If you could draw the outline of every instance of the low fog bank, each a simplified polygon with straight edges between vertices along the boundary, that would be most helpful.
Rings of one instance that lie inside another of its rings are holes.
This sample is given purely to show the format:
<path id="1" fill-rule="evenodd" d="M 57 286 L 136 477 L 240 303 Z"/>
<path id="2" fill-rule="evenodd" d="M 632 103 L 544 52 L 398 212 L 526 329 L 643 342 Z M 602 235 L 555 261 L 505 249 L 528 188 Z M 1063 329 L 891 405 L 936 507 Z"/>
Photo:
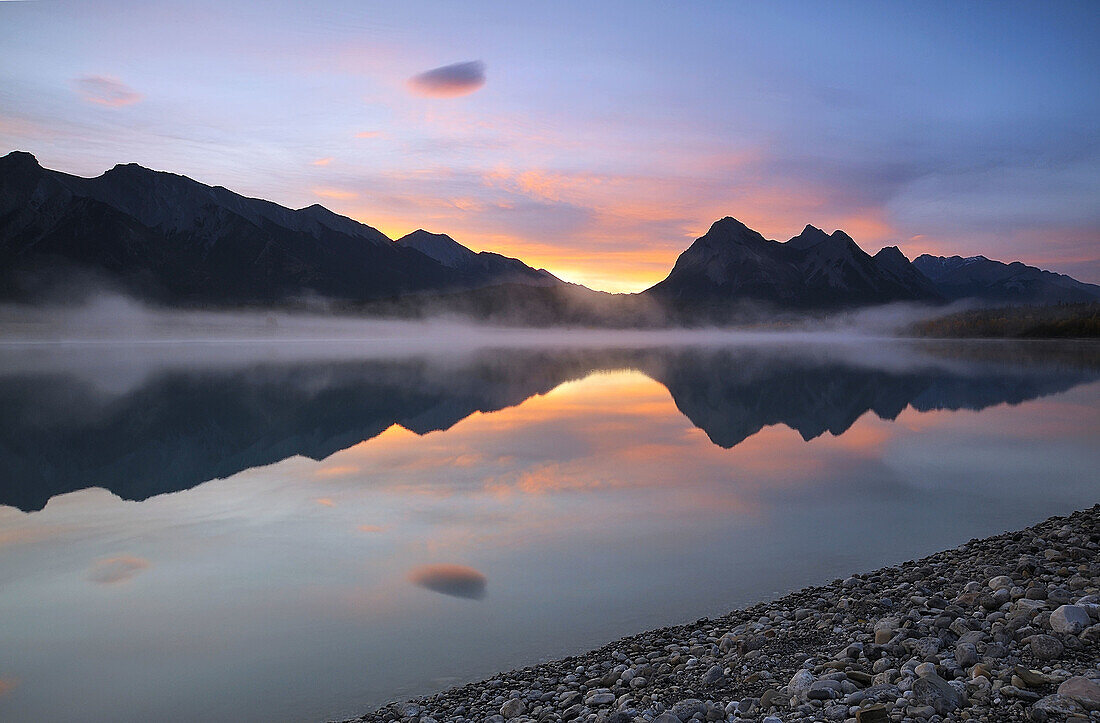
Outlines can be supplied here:
<path id="1" fill-rule="evenodd" d="M 899 304 L 828 315 L 804 316 L 785 314 L 760 315 L 769 320 L 736 325 L 683 327 L 679 326 L 609 328 L 574 325 L 526 326 L 493 323 L 445 313 L 422 319 L 401 319 L 312 310 L 185 310 L 154 307 L 120 295 L 97 295 L 78 305 L 0 305 L 0 342 L 8 344 L 49 343 L 53 344 L 202 342 L 215 343 L 252 342 L 343 342 L 396 351 L 441 347 L 472 348 L 497 345 L 564 344 L 622 345 L 772 342 L 778 340 L 841 341 L 845 338 L 890 337 L 916 322 L 940 316 L 963 307 L 933 307 Z"/>
<path id="2" fill-rule="evenodd" d="M 57 375 L 84 379 L 101 389 L 117 392 L 129 389 L 154 375 L 174 369 L 198 374 L 256 367 L 390 360 L 442 369 L 451 374 L 491 354 L 522 367 L 533 357 L 582 358 L 585 368 L 623 368 L 636 366 L 639 353 L 718 353 L 725 349 L 740 349 L 745 354 L 784 363 L 796 359 L 817 363 L 827 360 L 864 368 L 890 369 L 968 364 L 973 353 L 959 355 L 966 341 L 941 342 L 951 347 L 950 353 L 933 349 L 937 342 L 893 337 L 899 327 L 944 310 L 895 305 L 818 319 L 786 320 L 766 327 L 682 329 L 624 329 L 547 327 L 531 328 L 495 326 L 457 317 L 437 317 L 423 321 L 380 319 L 313 311 L 194 311 L 153 308 L 124 297 L 102 295 L 80 306 L 0 306 L 0 377 Z M 997 356 L 1019 355 L 1004 348 Z M 988 341 L 982 353 L 991 353 Z"/>

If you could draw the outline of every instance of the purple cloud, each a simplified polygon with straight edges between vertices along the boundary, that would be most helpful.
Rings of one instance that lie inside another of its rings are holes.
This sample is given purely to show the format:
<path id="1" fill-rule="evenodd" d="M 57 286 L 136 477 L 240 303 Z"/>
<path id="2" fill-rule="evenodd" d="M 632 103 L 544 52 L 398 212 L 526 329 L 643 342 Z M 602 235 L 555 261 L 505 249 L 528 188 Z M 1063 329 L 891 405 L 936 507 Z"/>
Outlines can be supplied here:
<path id="1" fill-rule="evenodd" d="M 144 96 L 115 78 L 95 75 L 77 78 L 74 82 L 77 91 L 87 102 L 113 107 L 127 106 L 139 102 Z"/>
<path id="2" fill-rule="evenodd" d="M 485 67 L 481 61 L 469 61 L 440 67 L 424 72 L 409 79 L 407 83 L 409 90 L 418 95 L 433 97 L 455 97 L 473 93 L 485 84 Z"/>

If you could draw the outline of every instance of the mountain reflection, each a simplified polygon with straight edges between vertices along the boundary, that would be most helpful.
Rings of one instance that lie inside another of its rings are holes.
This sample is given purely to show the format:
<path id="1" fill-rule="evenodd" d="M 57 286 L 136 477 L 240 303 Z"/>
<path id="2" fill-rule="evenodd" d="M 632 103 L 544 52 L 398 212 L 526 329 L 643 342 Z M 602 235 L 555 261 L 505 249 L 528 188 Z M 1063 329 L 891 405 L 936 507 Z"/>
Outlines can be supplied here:
<path id="1" fill-rule="evenodd" d="M 121 391 L 73 366 L 40 373 L 21 368 L 0 375 L 0 465 L 7 472 L 0 484 L 0 503 L 28 511 L 41 509 L 52 496 L 98 485 L 126 499 L 141 500 L 299 455 L 317 460 L 376 436 L 395 424 L 418 434 L 447 429 L 470 414 L 495 412 L 594 372 L 624 369 L 637 370 L 666 386 L 678 409 L 715 444 L 729 449 L 770 425 L 787 425 L 808 441 L 825 433 L 841 436 L 867 411 L 890 421 L 909 406 L 918 411 L 980 409 L 1003 403 L 1014 404 L 1063 391 L 1100 378 L 1100 351 L 1088 344 L 964 344 L 869 343 L 853 345 L 779 345 L 732 347 L 540 350 L 488 350 L 460 358 L 416 357 L 405 359 L 243 364 L 182 370 L 158 366 Z"/>

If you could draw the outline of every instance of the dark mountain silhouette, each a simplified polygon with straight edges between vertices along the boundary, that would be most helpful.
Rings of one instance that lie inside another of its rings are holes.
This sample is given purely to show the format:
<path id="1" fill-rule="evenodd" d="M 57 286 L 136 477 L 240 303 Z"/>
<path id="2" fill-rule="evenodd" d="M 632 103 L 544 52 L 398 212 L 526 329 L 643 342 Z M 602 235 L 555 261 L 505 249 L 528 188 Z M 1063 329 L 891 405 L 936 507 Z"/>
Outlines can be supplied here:
<path id="1" fill-rule="evenodd" d="M 645 292 L 649 296 L 680 306 L 699 304 L 719 305 L 742 301 L 763 302 L 782 307 L 809 309 L 831 308 L 902 301 L 937 301 L 942 298 L 899 252 L 872 257 L 866 253 L 844 232 L 838 230 L 831 234 L 809 225 L 797 236 L 784 243 L 769 240 L 735 219 L 727 217 L 714 223 L 708 231 L 680 255 L 668 277 Z"/>
<path id="2" fill-rule="evenodd" d="M 979 256 L 964 258 L 959 256 L 945 257 L 924 254 L 913 261 L 913 265 L 932 282 L 946 299 L 974 299 L 987 302 L 1017 304 L 1048 304 L 1100 301 L 1100 286 L 1081 282 L 1068 276 L 1047 271 L 1018 262 L 1004 263 Z"/>
<path id="3" fill-rule="evenodd" d="M 475 252 L 457 242 L 448 235 L 432 233 L 419 229 L 397 240 L 396 244 L 415 249 L 445 266 L 485 280 L 486 285 L 506 283 L 541 286 L 549 286 L 562 282 L 544 269 L 535 269 L 517 259 L 492 252 Z"/>
<path id="4" fill-rule="evenodd" d="M 379 231 L 316 205 L 295 211 L 264 200 L 246 198 L 221 187 L 210 187 L 180 175 L 154 171 L 133 164 L 117 166 L 97 178 L 84 178 L 42 168 L 32 155 L 15 151 L 0 159 L 0 297 L 25 298 L 80 281 L 104 283 L 142 298 L 178 305 L 277 304 L 314 295 L 340 301 L 359 302 L 411 293 L 467 289 L 520 278 L 521 262 L 498 256 L 477 267 L 461 268 L 443 264 L 408 245 L 395 244 Z M 498 269 L 509 269 L 507 277 L 497 281 Z M 544 275 L 539 283 L 552 283 L 554 278 Z"/>
<path id="5" fill-rule="evenodd" d="M 889 246 L 881 249 L 873 258 L 881 272 L 892 277 L 900 284 L 912 289 L 918 290 L 930 299 L 940 298 L 944 296 L 936 287 L 900 250 L 897 246 Z"/>
<path id="6" fill-rule="evenodd" d="M 42 168 L 30 153 L 14 152 L 0 158 L 0 299 L 41 300 L 104 286 L 162 304 L 181 306 L 299 305 L 318 296 L 357 310 L 414 317 L 446 306 L 445 311 L 516 324 L 588 324 L 604 326 L 648 326 L 760 320 L 758 309 L 804 311 L 828 310 L 901 301 L 935 302 L 963 298 L 1000 303 L 1054 303 L 1100 299 L 1100 287 L 1018 263 L 1005 264 L 978 257 L 968 259 L 922 256 L 912 265 L 896 247 L 884 248 L 872 258 L 841 230 L 829 234 L 811 225 L 785 243 L 770 241 L 731 217 L 722 218 L 680 255 L 667 278 L 639 295 L 608 295 L 561 282 L 545 270 L 531 268 L 519 260 L 488 252 L 475 253 L 448 236 L 419 230 L 393 243 L 376 229 L 316 205 L 294 210 L 170 173 L 153 171 L 134 164 L 120 165 L 92 179 Z"/>
<path id="7" fill-rule="evenodd" d="M 65 374 L 22 374 L 0 377 L 0 469 L 0 503 L 29 511 L 41 509 L 52 496 L 93 486 L 105 487 L 123 498 L 137 500 L 178 490 L 297 455 L 320 459 L 377 435 L 395 422 L 419 434 L 446 429 L 472 413 L 497 411 L 597 370 L 637 369 L 668 387 L 677 408 L 716 444 L 729 449 L 768 425 L 785 424 L 809 440 L 828 432 L 840 436 L 866 411 L 891 420 L 909 405 L 920 411 L 939 409 L 980 409 L 1002 403 L 1017 403 L 1100 379 L 1100 357 L 1090 348 L 1068 359 L 1031 347 L 1029 359 L 988 344 L 969 356 L 957 345 L 944 350 L 921 346 L 948 359 L 922 355 L 919 364 L 908 347 L 906 368 L 864 366 L 840 352 L 811 357 L 796 348 L 704 350 L 579 350 L 486 352 L 456 364 L 417 358 L 397 360 L 255 365 L 220 371 L 163 371 L 123 394 L 106 393 L 79 377 Z"/>

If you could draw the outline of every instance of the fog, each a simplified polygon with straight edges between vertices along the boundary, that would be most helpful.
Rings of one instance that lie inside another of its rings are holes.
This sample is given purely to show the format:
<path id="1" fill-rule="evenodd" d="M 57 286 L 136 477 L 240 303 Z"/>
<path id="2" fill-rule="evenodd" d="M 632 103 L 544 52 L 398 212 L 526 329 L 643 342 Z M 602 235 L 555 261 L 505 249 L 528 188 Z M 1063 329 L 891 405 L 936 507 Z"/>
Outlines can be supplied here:
<path id="1" fill-rule="evenodd" d="M 202 342 L 211 343 L 252 342 L 345 342 L 359 344 L 368 349 L 383 346 L 387 352 L 444 348 L 471 348 L 500 345 L 608 344 L 629 345 L 774 341 L 779 336 L 786 339 L 826 340 L 844 336 L 874 337 L 895 336 L 911 323 L 946 314 L 961 308 L 896 304 L 822 316 L 775 315 L 774 321 L 731 327 L 677 328 L 643 328 L 522 327 L 480 323 L 464 317 L 441 315 L 422 320 L 375 318 L 328 312 L 272 310 L 218 311 L 168 309 L 149 306 L 124 296 L 100 293 L 77 305 L 0 305 L 0 341 L 6 344 L 47 343 L 53 344 Z"/>

